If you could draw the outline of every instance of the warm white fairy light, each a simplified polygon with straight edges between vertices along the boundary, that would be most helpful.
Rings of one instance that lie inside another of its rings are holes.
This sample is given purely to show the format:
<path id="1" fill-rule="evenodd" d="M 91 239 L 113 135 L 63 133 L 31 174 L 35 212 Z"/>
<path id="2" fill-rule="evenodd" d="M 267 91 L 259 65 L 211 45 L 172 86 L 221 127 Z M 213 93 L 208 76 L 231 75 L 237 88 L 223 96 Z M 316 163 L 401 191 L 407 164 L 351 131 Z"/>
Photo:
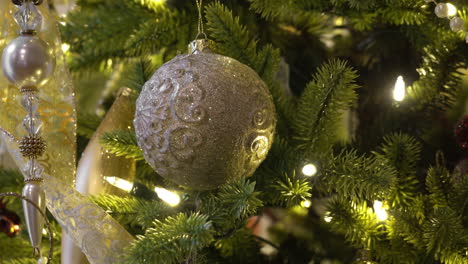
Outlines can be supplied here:
<path id="1" fill-rule="evenodd" d="M 18 233 L 16 232 L 20 231 L 20 226 L 18 225 L 13 225 L 10 229 L 10 233 Z"/>
<path id="2" fill-rule="evenodd" d="M 315 165 L 313 164 L 309 164 L 305 165 L 302 169 L 302 173 L 306 176 L 310 177 L 315 175 L 317 173 L 317 169 Z"/>
<path id="3" fill-rule="evenodd" d="M 312 204 L 310 200 L 305 200 L 301 202 L 301 206 L 305 208 L 309 208 Z"/>
<path id="4" fill-rule="evenodd" d="M 332 221 L 333 218 L 331 217 L 329 212 L 327 212 L 324 217 L 324 221 L 328 223 Z"/>
<path id="5" fill-rule="evenodd" d="M 374 211 L 376 215 L 378 220 L 380 221 L 384 221 L 388 219 L 388 214 L 384 206 L 383 202 L 376 200 L 373 205 Z"/>
<path id="6" fill-rule="evenodd" d="M 105 176 L 104 178 L 107 182 L 116 187 L 125 191 L 130 192 L 132 189 L 134 184 L 133 183 L 123 179 L 117 177 L 111 176 Z"/>
<path id="7" fill-rule="evenodd" d="M 168 204 L 172 206 L 177 206 L 180 202 L 180 196 L 176 193 L 168 190 L 164 188 L 156 187 L 155 190 L 159 198 Z"/>
<path id="8" fill-rule="evenodd" d="M 454 16 L 457 14 L 457 9 L 454 5 L 450 3 L 446 3 L 447 9 L 447 13 L 449 17 Z"/>
<path id="9" fill-rule="evenodd" d="M 70 49 L 70 45 L 66 43 L 63 43 L 61 46 L 62 51 L 65 53 L 67 53 Z"/>
<path id="10" fill-rule="evenodd" d="M 399 102 L 403 101 L 406 95 L 406 85 L 404 80 L 402 76 L 398 76 L 398 77 L 395 84 L 393 94 L 394 100 Z"/>

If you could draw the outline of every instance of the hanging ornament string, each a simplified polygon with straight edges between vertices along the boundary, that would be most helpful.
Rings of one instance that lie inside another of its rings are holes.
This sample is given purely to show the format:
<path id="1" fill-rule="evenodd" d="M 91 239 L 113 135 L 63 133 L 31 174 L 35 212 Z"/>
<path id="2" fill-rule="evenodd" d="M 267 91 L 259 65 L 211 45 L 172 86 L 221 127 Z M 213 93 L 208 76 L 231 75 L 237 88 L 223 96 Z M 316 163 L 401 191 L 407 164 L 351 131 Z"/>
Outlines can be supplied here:
<path id="1" fill-rule="evenodd" d="M 43 17 L 37 6 L 42 4 L 42 0 L 11 0 L 18 10 L 14 15 L 15 20 L 20 28 L 20 34 L 5 47 L 2 56 L 2 69 L 4 74 L 11 83 L 19 88 L 21 94 L 20 103 L 27 113 L 22 123 L 26 133 L 19 142 L 19 152 L 28 161 L 22 169 L 26 179 L 21 198 L 23 198 L 23 208 L 28 235 L 36 257 L 42 258 L 40 251 L 40 247 L 42 239 L 42 232 L 45 220 L 44 215 L 46 208 L 42 174 L 44 169 L 39 163 L 38 158 L 44 155 L 46 144 L 41 135 L 42 122 L 38 110 L 40 100 L 38 94 L 39 90 L 51 77 L 55 67 L 55 55 L 50 46 L 35 34 L 41 29 Z"/>
<path id="2" fill-rule="evenodd" d="M 207 36 L 205 32 L 204 31 L 203 14 L 202 15 L 203 0 L 196 0 L 196 3 L 198 11 L 198 32 L 195 38 L 196 39 L 198 39 L 200 35 L 203 35 L 205 40 L 207 39 Z"/>
<path id="3" fill-rule="evenodd" d="M 49 264 L 51 262 L 53 255 L 53 233 L 49 222 L 46 216 L 44 211 L 40 208 L 38 204 L 27 198 L 26 197 L 16 193 L 10 192 L 6 193 L 0 193 L 0 197 L 15 197 L 21 199 L 26 202 L 28 203 L 36 209 L 40 214 L 43 217 L 45 225 L 47 229 L 49 238 L 49 251 L 47 259 L 47 263 L 43 263 L 45 264 Z M 41 256 L 40 252 L 38 248 L 33 247 L 33 254 L 36 256 Z"/>

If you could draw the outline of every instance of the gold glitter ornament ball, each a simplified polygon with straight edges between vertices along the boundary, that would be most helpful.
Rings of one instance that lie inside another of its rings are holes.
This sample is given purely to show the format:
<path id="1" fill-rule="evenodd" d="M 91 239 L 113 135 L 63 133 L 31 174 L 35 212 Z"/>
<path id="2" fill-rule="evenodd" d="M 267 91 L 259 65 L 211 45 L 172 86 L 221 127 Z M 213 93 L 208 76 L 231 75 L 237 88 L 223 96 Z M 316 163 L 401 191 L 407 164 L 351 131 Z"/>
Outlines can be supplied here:
<path id="1" fill-rule="evenodd" d="M 138 143 L 143 152 L 145 158 L 155 171 L 163 177 L 180 185 L 198 190 L 213 189 L 230 180 L 249 177 L 266 157 L 272 143 L 276 122 L 276 115 L 273 101 L 266 85 L 251 68 L 231 58 L 209 52 L 209 50 L 197 51 L 189 55 L 179 55 L 159 68 L 145 85 L 138 99 L 134 123 Z"/>

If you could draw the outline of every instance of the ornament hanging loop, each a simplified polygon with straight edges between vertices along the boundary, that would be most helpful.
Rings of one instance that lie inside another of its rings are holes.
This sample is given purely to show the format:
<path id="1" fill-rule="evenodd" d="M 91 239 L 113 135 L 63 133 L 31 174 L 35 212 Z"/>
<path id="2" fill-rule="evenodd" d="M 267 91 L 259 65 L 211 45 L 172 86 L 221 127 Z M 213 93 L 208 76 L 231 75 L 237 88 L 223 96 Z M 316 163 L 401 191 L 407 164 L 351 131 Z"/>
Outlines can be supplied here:
<path id="1" fill-rule="evenodd" d="M 11 192 L 7 192 L 9 193 L 0 193 L 0 198 L 3 197 L 15 197 L 27 202 L 28 203 L 32 205 L 40 214 L 44 219 L 45 221 L 45 225 L 47 229 L 49 238 L 49 252 L 47 258 L 47 262 L 46 264 L 50 263 L 53 256 L 53 233 L 49 222 L 46 215 L 45 214 L 38 205 L 31 200 L 19 194 Z M 33 248 L 33 256 L 36 257 L 41 257 L 41 253 L 39 248 Z"/>
<path id="2" fill-rule="evenodd" d="M 207 36 L 205 32 L 204 32 L 203 13 L 203 0 L 196 0 L 196 3 L 198 11 L 198 32 L 195 38 L 195 40 L 199 39 L 200 36 L 203 36 L 205 40 L 207 40 Z"/>

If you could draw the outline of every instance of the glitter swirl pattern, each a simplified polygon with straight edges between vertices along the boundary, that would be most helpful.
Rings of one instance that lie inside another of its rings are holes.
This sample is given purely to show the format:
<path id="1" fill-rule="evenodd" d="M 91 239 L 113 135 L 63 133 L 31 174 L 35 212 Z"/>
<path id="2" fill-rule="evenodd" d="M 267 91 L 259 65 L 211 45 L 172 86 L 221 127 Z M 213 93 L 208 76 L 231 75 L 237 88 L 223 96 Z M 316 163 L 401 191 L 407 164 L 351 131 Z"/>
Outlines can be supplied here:
<path id="1" fill-rule="evenodd" d="M 178 184 L 195 189 L 212 189 L 232 179 L 249 177 L 266 157 L 271 146 L 276 123 L 276 116 L 273 101 L 265 84 L 251 68 L 235 60 L 221 55 L 204 52 L 190 55 L 180 55 L 162 66 L 145 85 L 137 103 L 136 115 L 134 122 L 138 143 L 150 165 L 162 176 Z"/>

